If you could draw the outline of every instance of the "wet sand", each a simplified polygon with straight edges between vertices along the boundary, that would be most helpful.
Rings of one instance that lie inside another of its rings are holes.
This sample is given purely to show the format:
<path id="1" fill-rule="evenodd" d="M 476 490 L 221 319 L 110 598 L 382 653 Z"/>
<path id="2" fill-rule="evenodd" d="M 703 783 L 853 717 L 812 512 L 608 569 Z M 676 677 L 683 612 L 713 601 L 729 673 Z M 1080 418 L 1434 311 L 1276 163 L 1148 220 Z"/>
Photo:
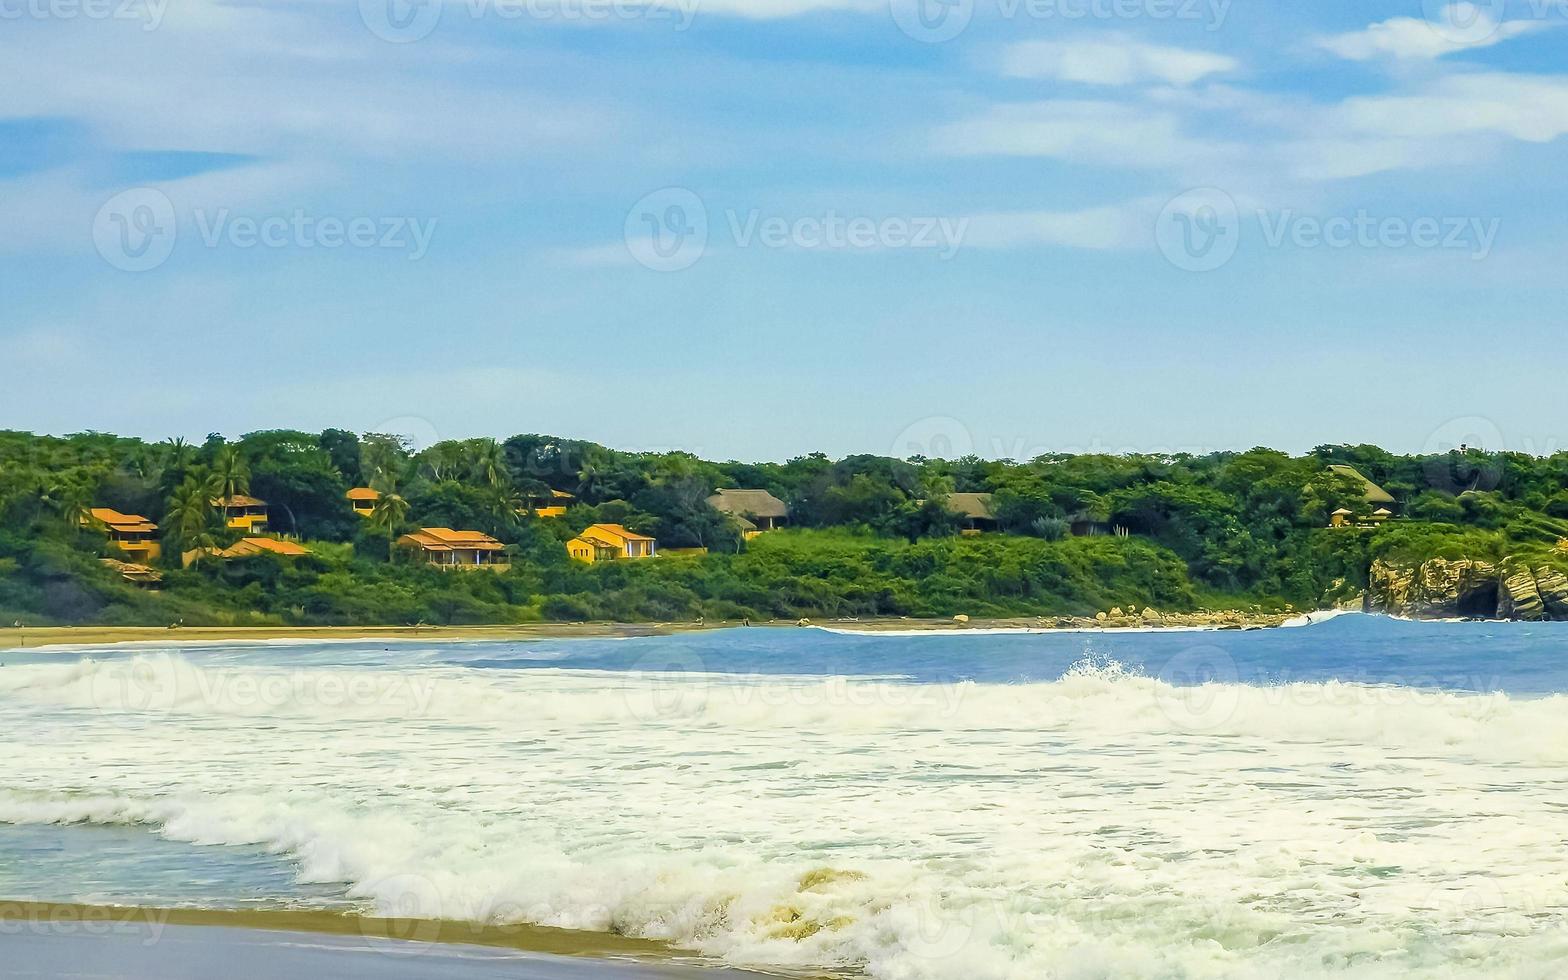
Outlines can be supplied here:
<path id="1" fill-rule="evenodd" d="M 1029 617 L 969 620 L 880 618 L 758 622 L 723 621 L 627 624 L 607 623 L 507 625 L 464 627 L 387 627 L 365 626 L 329 627 L 95 627 L 0 627 L 0 651 L 119 644 L 154 644 L 244 641 L 295 641 L 391 639 L 400 641 L 529 640 L 652 636 L 747 626 L 769 628 L 818 627 L 842 633 L 1076 632 L 1110 630 L 1270 628 L 1301 617 L 1297 614 L 1245 614 L 1233 613 L 1172 614 L 1153 624 L 1133 617 L 1103 621 L 1082 617 Z"/>
<path id="2" fill-rule="evenodd" d="M 623 637 L 657 635 L 704 628 L 703 624 L 626 624 L 592 623 L 584 624 L 541 624 L 465 627 L 387 627 L 365 626 L 337 627 L 163 627 L 97 626 L 0 628 L 0 650 L 118 643 L 217 642 L 241 640 L 340 640 L 385 639 L 457 641 L 462 640 L 527 640 L 581 637 Z"/>
<path id="3" fill-rule="evenodd" d="M 0 932 L 6 959 L 0 975 L 11 977 L 87 976 L 136 980 L 228 976 L 241 978 L 318 977 L 365 977 L 377 980 L 510 977 L 526 980 L 757 980 L 764 975 L 714 967 L 660 943 L 611 935 L 524 925 L 492 926 L 430 920 L 377 918 L 313 910 L 223 910 L 132 908 L 49 903 L 0 902 Z"/>

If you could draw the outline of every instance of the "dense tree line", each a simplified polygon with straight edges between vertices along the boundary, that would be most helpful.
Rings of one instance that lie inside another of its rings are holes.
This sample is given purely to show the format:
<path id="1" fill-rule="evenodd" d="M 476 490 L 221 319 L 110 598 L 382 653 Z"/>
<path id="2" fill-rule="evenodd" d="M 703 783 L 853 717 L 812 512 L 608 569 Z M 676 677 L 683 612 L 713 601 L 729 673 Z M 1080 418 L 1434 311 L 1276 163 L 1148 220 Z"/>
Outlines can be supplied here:
<path id="1" fill-rule="evenodd" d="M 1048 455 L 1027 462 L 808 455 L 781 463 L 714 462 L 683 453 L 628 453 L 581 441 L 539 435 L 443 442 L 416 452 L 400 437 L 332 429 L 319 433 L 278 430 L 156 443 L 98 433 L 55 437 L 0 431 L 0 617 L 42 622 L 473 623 L 552 619 L 658 619 L 875 615 L 1082 613 L 1119 603 L 1175 608 L 1248 604 L 1311 606 L 1357 590 L 1373 557 L 1534 550 L 1548 562 L 1568 558 L 1568 453 L 1546 457 L 1474 451 L 1400 457 L 1371 446 L 1323 446 L 1300 458 L 1264 449 L 1204 455 Z M 513 554 L 513 570 L 496 575 L 452 575 L 396 559 L 393 540 L 419 525 L 482 530 L 502 540 Z M 162 525 L 164 587 L 156 595 L 135 589 L 96 560 L 114 554 L 100 535 L 80 527 L 90 506 L 144 515 Z M 238 493 L 266 499 L 273 531 L 306 541 L 310 558 L 179 561 L 234 542 L 211 500 Z M 614 522 L 657 537 L 664 549 L 708 549 L 705 557 L 583 566 L 568 560 L 562 542 L 593 522 Z M 706 503 L 716 488 L 764 488 L 790 505 L 792 530 L 745 542 L 735 522 Z M 1366 515 L 1361 483 L 1328 470 L 1328 463 L 1350 464 L 1398 498 L 1399 519 L 1371 529 L 1329 530 L 1330 516 L 1340 507 Z M 1000 533 L 967 539 L 945 501 L 954 492 L 989 492 Z M 565 519 L 538 519 L 528 506 L 555 490 L 574 495 Z M 344 496 L 354 486 L 373 486 L 381 495 L 369 520 L 351 513 Z M 1074 538 L 1083 527 L 1122 533 Z"/>

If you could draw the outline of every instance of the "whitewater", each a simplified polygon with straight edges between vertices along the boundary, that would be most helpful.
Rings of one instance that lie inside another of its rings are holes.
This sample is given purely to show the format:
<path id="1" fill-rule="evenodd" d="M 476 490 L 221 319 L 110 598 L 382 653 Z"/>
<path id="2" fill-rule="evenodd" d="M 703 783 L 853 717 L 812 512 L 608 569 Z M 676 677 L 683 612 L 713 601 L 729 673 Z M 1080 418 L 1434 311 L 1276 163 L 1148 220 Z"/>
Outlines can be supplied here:
<path id="1" fill-rule="evenodd" d="M 1354 617 L 1295 630 L 1213 636 L 1036 636 L 854 637 L 765 629 L 613 642 L 205 646 L 0 655 L 0 824 L 129 827 L 154 837 L 217 849 L 260 846 L 287 862 L 296 881 L 381 914 L 610 931 L 666 941 L 738 967 L 862 973 L 876 979 L 1561 977 L 1568 958 L 1568 630 L 1513 624 L 1397 624 Z"/>

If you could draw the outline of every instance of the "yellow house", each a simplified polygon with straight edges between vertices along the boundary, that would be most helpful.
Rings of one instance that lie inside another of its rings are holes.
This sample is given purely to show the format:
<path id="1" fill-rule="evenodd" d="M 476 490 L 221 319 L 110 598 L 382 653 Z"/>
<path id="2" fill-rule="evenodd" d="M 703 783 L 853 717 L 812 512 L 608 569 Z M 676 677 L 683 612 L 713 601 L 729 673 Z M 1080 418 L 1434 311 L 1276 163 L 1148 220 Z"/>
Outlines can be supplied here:
<path id="1" fill-rule="evenodd" d="M 228 528 L 242 531 L 252 534 L 259 534 L 268 531 L 268 511 L 266 502 L 243 494 L 237 494 L 231 497 L 212 499 L 212 505 L 222 510 L 225 524 Z"/>
<path id="2" fill-rule="evenodd" d="M 484 532 L 443 528 L 422 528 L 398 539 L 397 546 L 419 553 L 429 563 L 445 570 L 458 569 L 489 568 L 500 571 L 511 567 L 505 552 L 505 545 Z"/>
<path id="3" fill-rule="evenodd" d="M 135 563 L 144 564 L 156 560 L 161 554 L 161 546 L 158 540 L 158 525 L 139 515 L 123 514 L 110 508 L 91 508 L 82 520 L 83 527 L 92 527 L 105 532 L 109 541 Z"/>
<path id="4" fill-rule="evenodd" d="M 563 491 L 552 489 L 546 493 L 534 494 L 530 495 L 527 500 L 527 511 L 531 511 L 534 515 L 543 518 L 558 518 L 564 516 L 568 507 L 576 499 L 574 495 Z"/>
<path id="5" fill-rule="evenodd" d="M 378 491 L 368 487 L 357 487 L 347 491 L 346 497 L 355 513 L 364 517 L 370 517 L 374 511 L 376 502 L 380 499 L 381 495 Z"/>
<path id="6" fill-rule="evenodd" d="M 639 559 L 653 557 L 658 552 L 655 538 L 631 532 L 622 525 L 601 523 L 589 526 L 577 537 L 567 543 L 568 554 L 575 559 L 587 562 L 626 559 Z"/>

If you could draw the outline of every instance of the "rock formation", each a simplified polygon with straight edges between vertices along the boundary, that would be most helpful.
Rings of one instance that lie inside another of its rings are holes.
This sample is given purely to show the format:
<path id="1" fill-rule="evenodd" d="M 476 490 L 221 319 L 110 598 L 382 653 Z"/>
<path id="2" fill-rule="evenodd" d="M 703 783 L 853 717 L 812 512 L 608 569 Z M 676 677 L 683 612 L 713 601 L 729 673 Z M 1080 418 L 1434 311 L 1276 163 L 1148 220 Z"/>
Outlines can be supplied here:
<path id="1" fill-rule="evenodd" d="M 1366 610 L 1420 619 L 1487 618 L 1522 620 L 1568 620 L 1568 576 L 1554 569 L 1510 559 L 1497 563 L 1470 559 L 1431 559 L 1418 565 L 1405 565 L 1379 560 L 1372 563 L 1365 603 Z"/>

